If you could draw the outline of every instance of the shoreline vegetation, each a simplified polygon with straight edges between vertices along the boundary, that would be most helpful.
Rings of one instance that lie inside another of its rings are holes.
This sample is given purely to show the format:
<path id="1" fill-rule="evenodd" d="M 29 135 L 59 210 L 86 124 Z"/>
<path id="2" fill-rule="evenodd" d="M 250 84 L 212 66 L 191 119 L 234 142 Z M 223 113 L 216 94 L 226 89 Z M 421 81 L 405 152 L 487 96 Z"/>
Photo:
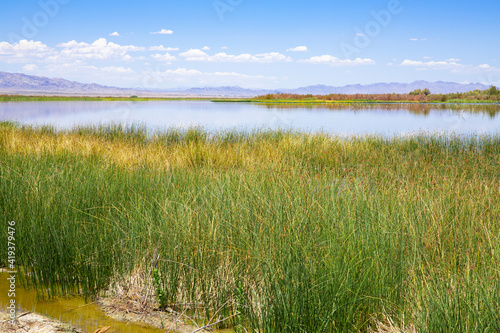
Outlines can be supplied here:
<path id="1" fill-rule="evenodd" d="M 198 128 L 172 129 L 152 135 L 143 127 L 111 125 L 60 131 L 48 126 L 33 127 L 0 121 L 0 221 L 16 221 L 16 258 L 27 274 L 24 283 L 37 289 L 46 298 L 78 293 L 92 299 L 110 290 L 121 290 L 125 281 L 137 272 L 142 277 L 133 291 L 143 297 L 154 295 L 159 308 L 196 321 L 198 325 L 243 332 L 368 332 L 390 327 L 403 332 L 498 332 L 500 328 L 500 135 L 467 136 L 425 135 L 387 138 L 375 136 L 340 138 L 322 133 L 308 134 L 285 131 L 226 132 L 210 133 Z M 0 266 L 7 266 L 7 247 L 0 247 Z M 8 234 L 1 232 L 0 242 L 6 244 Z"/>
<path id="2" fill-rule="evenodd" d="M 218 102 L 235 102 L 252 103 L 275 104 L 302 104 L 306 105 L 315 104 L 376 104 L 381 103 L 386 104 L 399 103 L 412 104 L 410 103 L 433 104 L 472 104 L 476 103 L 491 104 L 500 104 L 500 91 L 494 85 L 488 89 L 483 91 L 477 90 L 463 93 L 437 94 L 433 94 L 427 89 L 422 90 L 418 89 L 407 94 L 351 94 L 305 95 L 282 93 L 270 94 L 258 96 L 251 98 L 237 98 L 189 97 L 141 97 L 135 96 L 125 97 L 101 96 L 103 97 L 81 96 L 48 96 L 26 95 L 0 95 L 0 102 L 37 101 L 175 101 L 194 100 Z"/>
<path id="3" fill-rule="evenodd" d="M 239 99 L 218 99 L 212 100 L 219 102 L 249 102 L 271 104 L 285 104 L 289 103 L 296 104 L 326 104 L 359 103 L 363 104 L 380 103 L 423 103 L 438 104 L 445 103 L 458 104 L 483 103 L 487 104 L 491 103 L 498 104 L 500 101 L 500 92 L 494 85 L 488 89 L 483 91 L 478 90 L 462 93 L 438 94 L 433 94 L 427 89 L 422 90 L 418 89 L 407 94 L 353 94 L 305 95 L 282 93 L 270 94 L 258 96 L 254 98 L 238 100 Z"/>

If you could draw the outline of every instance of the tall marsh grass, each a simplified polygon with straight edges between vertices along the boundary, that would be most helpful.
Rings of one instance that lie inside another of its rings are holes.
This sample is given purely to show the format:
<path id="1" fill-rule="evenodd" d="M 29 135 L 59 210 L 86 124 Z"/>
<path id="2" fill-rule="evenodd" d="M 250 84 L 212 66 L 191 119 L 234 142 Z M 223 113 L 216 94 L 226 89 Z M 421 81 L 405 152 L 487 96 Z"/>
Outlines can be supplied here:
<path id="1" fill-rule="evenodd" d="M 141 127 L 106 126 L 58 132 L 50 128 L 30 128 L 3 122 L 0 127 L 0 221 L 16 220 L 18 260 L 26 271 L 27 282 L 52 296 L 76 292 L 92 296 L 107 288 L 112 280 L 126 275 L 139 266 L 158 270 L 164 295 L 170 304 L 193 304 L 191 313 L 212 322 L 221 321 L 219 326 L 263 332 L 365 332 L 385 324 L 422 332 L 498 332 L 500 328 L 500 136 L 462 137 L 438 136 L 338 138 L 327 135 L 274 131 L 207 133 L 200 129 L 170 130 L 150 137 Z M 6 265 L 6 246 L 0 247 L 0 260 Z M 1 233 L 0 242 L 6 244 L 6 231 Z"/>

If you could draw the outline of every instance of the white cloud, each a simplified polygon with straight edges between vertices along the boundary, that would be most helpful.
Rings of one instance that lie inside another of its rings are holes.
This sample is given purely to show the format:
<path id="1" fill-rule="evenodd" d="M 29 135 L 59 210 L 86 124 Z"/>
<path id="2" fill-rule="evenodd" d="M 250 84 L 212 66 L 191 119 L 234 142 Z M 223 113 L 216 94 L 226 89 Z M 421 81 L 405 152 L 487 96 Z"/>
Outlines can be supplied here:
<path id="1" fill-rule="evenodd" d="M 34 41 L 22 40 L 17 43 L 11 44 L 7 42 L 0 42 L 0 54 L 4 55 L 7 54 L 15 54 L 19 52 L 46 52 L 50 50 L 48 46 L 39 41 Z"/>
<path id="2" fill-rule="evenodd" d="M 207 46 L 204 46 L 201 50 L 207 51 L 211 49 Z"/>
<path id="3" fill-rule="evenodd" d="M 367 36 L 363 33 L 359 32 L 358 32 L 357 31 L 356 36 L 363 37 Z"/>
<path id="4" fill-rule="evenodd" d="M 34 71 L 39 68 L 38 67 L 38 66 L 34 64 L 28 64 L 22 67 L 23 71 L 30 72 Z"/>
<path id="5" fill-rule="evenodd" d="M 457 62 L 448 60 L 442 61 L 426 61 L 428 62 L 411 60 L 405 59 L 401 64 L 401 66 L 408 66 L 425 68 L 442 69 L 452 69 L 461 68 L 465 66 L 462 64 L 458 64 Z"/>
<path id="6" fill-rule="evenodd" d="M 482 64 L 477 66 L 469 64 L 461 64 L 459 59 L 452 58 L 442 61 L 417 61 L 405 59 L 400 65 L 401 66 L 415 67 L 416 70 L 426 70 L 430 69 L 437 70 L 449 70 L 454 73 L 469 73 L 467 74 L 475 73 L 494 72 L 500 72 L 500 70 L 494 67 L 487 64 Z"/>
<path id="7" fill-rule="evenodd" d="M 163 51 L 167 52 L 178 51 L 179 49 L 180 48 L 166 47 L 162 46 L 164 45 L 161 45 L 157 46 L 153 46 L 148 49 L 151 51 Z"/>
<path id="8" fill-rule="evenodd" d="M 186 60 L 189 60 L 194 59 L 202 61 L 206 60 L 209 56 L 208 54 L 199 49 L 189 49 L 191 50 L 178 54 L 182 57 L 187 58 Z"/>
<path id="9" fill-rule="evenodd" d="M 132 69 L 128 68 L 112 66 L 108 66 L 110 67 L 103 67 L 99 69 L 105 72 L 122 73 L 132 73 L 134 72 Z"/>
<path id="10" fill-rule="evenodd" d="M 425 56 L 422 58 L 427 60 L 433 58 L 429 56 Z"/>
<path id="11" fill-rule="evenodd" d="M 278 79 L 275 77 L 271 77 L 260 75 L 250 75 L 233 72 L 203 72 L 199 70 L 182 68 L 178 68 L 174 70 L 171 69 L 163 71 L 147 72 L 143 72 L 141 76 L 151 78 L 155 83 L 156 85 L 160 86 L 165 82 L 174 82 L 177 84 L 184 84 L 196 86 L 205 85 L 241 85 L 258 87 L 262 87 L 262 83 L 268 83 L 272 81 L 276 82 Z"/>
<path id="12" fill-rule="evenodd" d="M 288 49 L 285 51 L 298 52 L 304 52 L 308 51 L 308 50 L 307 46 L 296 46 L 298 47 Z"/>
<path id="13" fill-rule="evenodd" d="M 178 59 L 176 57 L 169 54 L 170 53 L 166 53 L 164 54 L 155 54 L 151 55 L 151 58 L 155 59 L 153 60 L 168 62 L 173 61 Z"/>
<path id="14" fill-rule="evenodd" d="M 98 66 L 86 64 L 83 60 L 78 60 L 70 62 L 55 64 L 47 64 L 42 70 L 51 73 L 79 73 L 83 75 L 90 75 L 93 73 L 121 73 L 119 74 L 128 73 L 134 73 L 133 69 L 123 67 L 113 66 L 98 67 Z"/>
<path id="15" fill-rule="evenodd" d="M 226 46 L 223 46 L 220 48 L 225 50 L 229 48 Z"/>
<path id="16" fill-rule="evenodd" d="M 270 53 L 258 54 L 253 57 L 255 62 L 262 62 L 266 63 L 277 62 L 293 62 L 292 58 L 288 57 L 277 52 L 272 52 Z"/>
<path id="17" fill-rule="evenodd" d="M 418 38 L 410 38 L 410 41 L 418 41 Z"/>
<path id="18" fill-rule="evenodd" d="M 72 62 L 57 64 L 49 64 L 38 70 L 38 72 L 48 76 L 60 76 L 70 80 L 72 76 L 79 81 L 86 81 L 90 80 L 96 82 L 98 78 L 103 78 L 117 75 L 121 75 L 118 77 L 124 77 L 123 74 L 128 73 L 129 74 L 135 72 L 129 68 L 113 66 L 101 67 L 87 64 L 81 60 L 77 60 Z"/>
<path id="19" fill-rule="evenodd" d="M 329 55 L 323 55 L 321 56 L 314 56 L 307 60 L 300 60 L 299 62 L 305 63 L 318 64 L 325 64 L 333 66 L 346 66 L 369 65 L 374 65 L 376 64 L 374 60 L 366 58 L 362 59 L 363 58 L 357 58 L 353 60 L 349 59 L 340 59 L 336 57 Z"/>
<path id="20" fill-rule="evenodd" d="M 114 36 L 118 37 L 121 35 L 117 32 L 112 32 L 114 33 L 109 34 L 109 36 Z"/>
<path id="21" fill-rule="evenodd" d="M 193 61 L 216 62 L 227 62 L 246 63 L 250 62 L 259 63 L 288 62 L 294 61 L 291 58 L 276 52 L 266 53 L 253 55 L 249 54 L 231 55 L 224 53 L 224 52 L 213 55 L 208 54 L 199 49 L 189 49 L 191 50 L 178 54 L 182 57 L 187 61 Z"/>
<path id="22" fill-rule="evenodd" d="M 127 61 L 133 59 L 126 53 L 131 52 L 144 51 L 146 48 L 132 45 L 121 45 L 111 42 L 107 42 L 106 38 L 101 38 L 90 44 L 83 42 L 76 42 L 75 40 L 57 45 L 58 47 L 63 48 L 58 55 L 50 59 L 52 61 L 59 61 L 62 59 L 96 59 L 100 60 L 119 59 Z"/>
<path id="23" fill-rule="evenodd" d="M 108 42 L 105 38 L 100 38 L 92 43 L 78 42 L 74 40 L 64 43 L 58 44 L 56 49 L 49 47 L 41 42 L 22 40 L 18 43 L 11 44 L 7 42 L 0 42 L 0 61 L 4 61 L 8 63 L 14 62 L 23 63 L 32 63 L 33 61 L 51 63 L 63 63 L 72 62 L 76 60 L 113 60 L 130 61 L 134 59 L 127 52 L 145 51 L 145 48 L 132 45 L 120 45 L 112 42 Z"/>
<path id="24" fill-rule="evenodd" d="M 169 35 L 173 34 L 173 31 L 172 30 L 162 29 L 160 31 L 154 32 L 150 32 L 150 34 L 164 34 Z"/>
<path id="25" fill-rule="evenodd" d="M 37 59 L 42 59 L 52 54 L 53 54 L 54 50 L 46 45 L 39 41 L 34 41 L 22 40 L 17 43 L 11 44 L 7 42 L 0 42 L 0 59 L 1 59 L 8 63 L 13 62 L 25 62 Z"/>
<path id="26" fill-rule="evenodd" d="M 203 74 L 201 71 L 192 69 L 179 68 L 175 70 L 167 70 L 163 72 L 164 74 L 169 75 L 191 76 L 196 75 L 201 75 Z"/>

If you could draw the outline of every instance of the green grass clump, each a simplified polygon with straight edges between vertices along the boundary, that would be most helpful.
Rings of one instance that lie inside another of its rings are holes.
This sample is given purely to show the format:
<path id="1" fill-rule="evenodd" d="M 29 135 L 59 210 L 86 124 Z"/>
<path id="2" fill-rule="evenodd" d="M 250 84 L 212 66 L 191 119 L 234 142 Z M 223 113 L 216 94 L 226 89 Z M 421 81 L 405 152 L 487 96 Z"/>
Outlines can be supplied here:
<path id="1" fill-rule="evenodd" d="M 500 136 L 469 137 L 437 136 L 337 138 L 327 135 L 274 131 L 206 133 L 201 129 L 169 130 L 151 137 L 144 128 L 112 126 L 74 129 L 66 132 L 1 123 L 0 128 L 0 221 L 17 221 L 17 259 L 27 272 L 28 282 L 53 296 L 79 292 L 91 297 L 108 287 L 110 281 L 142 266 L 154 271 L 155 286 L 164 306 L 175 304 L 196 304 L 189 313 L 210 322 L 221 321 L 218 327 L 238 327 L 261 332 L 365 332 L 379 323 L 394 322 L 399 328 L 424 332 L 497 332 L 500 328 L 500 194 Z M 1 247 L 0 258 L 5 266 L 6 247 Z M 2 232 L 0 242 L 6 243 L 7 233 Z"/>

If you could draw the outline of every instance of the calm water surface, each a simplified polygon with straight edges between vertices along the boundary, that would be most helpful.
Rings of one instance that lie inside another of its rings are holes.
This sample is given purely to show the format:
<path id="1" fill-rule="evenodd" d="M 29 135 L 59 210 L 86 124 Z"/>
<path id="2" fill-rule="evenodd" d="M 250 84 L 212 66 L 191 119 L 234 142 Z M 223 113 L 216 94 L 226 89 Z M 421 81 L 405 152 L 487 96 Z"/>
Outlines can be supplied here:
<path id="1" fill-rule="evenodd" d="M 68 102 L 14 102 L 0 103 L 0 120 L 12 120 L 24 124 L 41 125 L 49 124 L 61 129 L 68 129 L 80 125 L 116 123 L 133 124 L 142 124 L 154 131 L 172 127 L 181 127 L 200 126 L 211 131 L 234 129 L 244 130 L 261 129 L 292 129 L 302 131 L 323 131 L 328 133 L 344 135 L 363 134 L 399 135 L 421 132 L 469 134 L 487 134 L 500 133 L 500 105 L 433 105 L 395 104 L 347 105 L 318 105 L 311 107 L 292 105 L 262 105 L 242 103 L 217 103 L 206 101 L 161 101 L 131 102 L 72 101 Z"/>

